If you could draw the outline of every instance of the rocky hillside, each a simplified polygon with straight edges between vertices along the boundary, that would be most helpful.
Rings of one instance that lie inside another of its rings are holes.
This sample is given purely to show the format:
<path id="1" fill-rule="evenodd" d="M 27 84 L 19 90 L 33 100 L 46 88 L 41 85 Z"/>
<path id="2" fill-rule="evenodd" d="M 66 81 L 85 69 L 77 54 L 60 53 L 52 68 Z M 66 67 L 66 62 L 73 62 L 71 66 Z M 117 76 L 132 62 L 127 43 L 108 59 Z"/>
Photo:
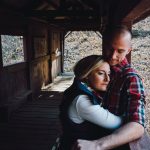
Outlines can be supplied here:
<path id="1" fill-rule="evenodd" d="M 132 29 L 133 31 L 133 36 L 132 45 L 133 49 L 132 54 L 132 66 L 136 69 L 143 79 L 144 84 L 146 92 L 146 127 L 150 134 L 150 17 L 149 17 L 144 20 L 134 25 Z"/>
<path id="2" fill-rule="evenodd" d="M 96 54 L 100 55 L 102 50 L 102 42 L 101 35 L 99 33 L 92 31 L 91 32 L 85 31 L 84 32 L 80 31 L 81 32 L 73 32 L 69 34 L 65 40 L 65 44 L 64 59 L 64 70 L 67 72 L 71 72 L 73 67 L 77 61 L 84 57 L 89 55 Z"/>
<path id="3" fill-rule="evenodd" d="M 24 61 L 24 57 L 23 42 L 23 36 L 17 36 L 5 35 L 1 35 L 2 49 L 3 64 L 4 66 L 11 65 L 17 63 L 22 62 Z"/>

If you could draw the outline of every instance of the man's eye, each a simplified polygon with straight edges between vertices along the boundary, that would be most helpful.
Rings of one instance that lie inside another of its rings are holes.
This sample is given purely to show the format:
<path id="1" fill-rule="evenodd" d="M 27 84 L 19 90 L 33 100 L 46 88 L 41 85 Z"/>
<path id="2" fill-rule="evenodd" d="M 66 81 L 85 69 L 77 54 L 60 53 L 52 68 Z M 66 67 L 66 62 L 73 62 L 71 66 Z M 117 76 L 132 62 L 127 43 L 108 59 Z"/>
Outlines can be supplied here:
<path id="1" fill-rule="evenodd" d="M 122 53 L 126 50 L 118 50 L 118 53 Z"/>
<path id="2" fill-rule="evenodd" d="M 124 52 L 122 51 L 117 52 L 120 53 L 120 54 Z"/>

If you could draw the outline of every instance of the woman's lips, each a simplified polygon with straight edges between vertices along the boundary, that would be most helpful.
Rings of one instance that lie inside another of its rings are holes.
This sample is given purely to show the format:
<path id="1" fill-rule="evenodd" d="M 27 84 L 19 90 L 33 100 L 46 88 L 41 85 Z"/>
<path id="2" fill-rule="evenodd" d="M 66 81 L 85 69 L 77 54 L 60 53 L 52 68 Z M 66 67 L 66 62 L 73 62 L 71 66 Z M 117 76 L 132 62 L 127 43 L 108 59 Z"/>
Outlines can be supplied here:
<path id="1" fill-rule="evenodd" d="M 101 84 L 107 86 L 109 84 Z"/>

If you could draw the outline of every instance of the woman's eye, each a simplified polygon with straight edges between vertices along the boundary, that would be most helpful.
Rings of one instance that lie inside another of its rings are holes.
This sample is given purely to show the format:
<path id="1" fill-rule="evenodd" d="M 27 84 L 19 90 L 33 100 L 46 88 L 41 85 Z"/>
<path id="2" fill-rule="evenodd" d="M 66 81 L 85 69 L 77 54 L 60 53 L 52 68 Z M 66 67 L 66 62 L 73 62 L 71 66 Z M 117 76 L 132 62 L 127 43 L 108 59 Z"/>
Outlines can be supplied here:
<path id="1" fill-rule="evenodd" d="M 103 75 L 105 73 L 101 72 L 98 72 L 99 75 Z"/>

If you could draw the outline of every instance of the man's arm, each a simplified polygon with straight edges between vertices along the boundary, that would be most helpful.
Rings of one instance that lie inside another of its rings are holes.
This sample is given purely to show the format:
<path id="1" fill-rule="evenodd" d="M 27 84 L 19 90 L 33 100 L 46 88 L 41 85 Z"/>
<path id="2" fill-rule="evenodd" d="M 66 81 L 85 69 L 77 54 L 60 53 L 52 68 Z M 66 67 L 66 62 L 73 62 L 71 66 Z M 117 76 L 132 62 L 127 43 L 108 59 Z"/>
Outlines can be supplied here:
<path id="1" fill-rule="evenodd" d="M 141 137 L 143 135 L 144 131 L 144 127 L 138 123 L 134 122 L 132 122 L 125 124 L 125 125 L 118 129 L 113 133 L 107 136 L 97 140 L 92 141 L 82 140 L 77 140 L 76 148 L 73 149 L 80 150 L 108 150 L 122 145 L 130 142 Z"/>
<path id="2" fill-rule="evenodd" d="M 104 150 L 111 149 L 130 142 L 139 138 L 143 135 L 144 131 L 145 117 L 145 104 L 144 106 L 145 101 L 145 97 L 143 85 L 141 80 L 138 76 L 134 76 L 130 78 L 129 79 L 128 89 L 127 91 L 129 100 L 128 109 L 128 113 L 127 119 L 128 123 L 127 123 L 123 126 L 110 135 L 94 141 L 90 141 L 82 140 L 77 141 L 77 146 L 82 148 L 77 148 L 80 150 Z"/>
<path id="3" fill-rule="evenodd" d="M 134 122 L 129 122 L 131 123 L 128 123 L 120 128 L 110 135 L 107 136 L 101 139 L 95 141 L 98 145 L 100 147 L 105 150 L 114 148 L 119 146 L 130 142 L 139 138 L 143 135 L 144 131 L 144 127 L 138 123 Z"/>

